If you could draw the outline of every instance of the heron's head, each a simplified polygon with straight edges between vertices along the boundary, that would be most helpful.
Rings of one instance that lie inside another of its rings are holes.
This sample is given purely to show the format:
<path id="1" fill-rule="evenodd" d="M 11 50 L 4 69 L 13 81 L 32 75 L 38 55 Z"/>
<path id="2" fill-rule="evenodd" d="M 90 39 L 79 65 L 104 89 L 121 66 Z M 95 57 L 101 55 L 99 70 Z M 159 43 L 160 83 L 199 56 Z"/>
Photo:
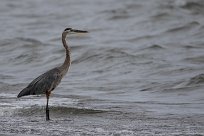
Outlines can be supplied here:
<path id="1" fill-rule="evenodd" d="M 87 33 L 88 31 L 79 30 L 70 28 L 66 28 L 63 32 L 63 34 L 67 35 L 68 34 L 82 33 Z"/>

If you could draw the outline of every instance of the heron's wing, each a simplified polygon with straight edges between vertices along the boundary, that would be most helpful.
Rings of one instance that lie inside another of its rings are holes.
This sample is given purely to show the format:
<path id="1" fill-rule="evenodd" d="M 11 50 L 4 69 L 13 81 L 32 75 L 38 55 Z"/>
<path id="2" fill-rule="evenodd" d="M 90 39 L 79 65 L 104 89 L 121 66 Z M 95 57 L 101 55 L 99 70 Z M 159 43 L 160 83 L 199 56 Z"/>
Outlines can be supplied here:
<path id="1" fill-rule="evenodd" d="M 24 96 L 27 95 L 44 94 L 47 91 L 52 91 L 60 82 L 62 78 L 62 76 L 59 69 L 57 68 L 55 68 L 43 74 L 35 79 L 24 89 L 19 93 L 18 97 Z"/>

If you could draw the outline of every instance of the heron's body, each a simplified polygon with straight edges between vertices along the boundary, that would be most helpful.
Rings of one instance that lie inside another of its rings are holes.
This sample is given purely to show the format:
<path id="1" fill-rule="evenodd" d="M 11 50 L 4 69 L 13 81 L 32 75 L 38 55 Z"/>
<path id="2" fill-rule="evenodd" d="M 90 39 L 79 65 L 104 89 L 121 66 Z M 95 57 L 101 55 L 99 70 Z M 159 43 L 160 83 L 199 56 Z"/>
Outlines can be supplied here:
<path id="1" fill-rule="evenodd" d="M 35 79 L 25 88 L 18 94 L 18 97 L 20 97 L 28 95 L 33 95 L 46 94 L 46 92 L 49 92 L 55 89 L 60 82 L 63 76 L 60 71 L 59 68 L 56 68 L 52 69 L 41 75 Z"/>
<path id="2" fill-rule="evenodd" d="M 46 112 L 46 120 L 50 120 L 49 115 L 49 110 L 48 105 L 49 97 L 52 91 L 58 86 L 61 81 L 61 80 L 65 75 L 67 72 L 69 68 L 71 63 L 70 56 L 70 50 L 68 46 L 67 45 L 66 40 L 65 40 L 68 33 L 75 32 L 81 33 L 85 33 L 88 31 L 75 30 L 70 28 L 66 28 L 62 34 L 62 42 L 66 52 L 66 57 L 64 63 L 60 66 L 52 69 L 41 75 L 35 79 L 25 88 L 18 94 L 18 98 L 23 96 L 30 95 L 46 94 L 47 101 Z"/>

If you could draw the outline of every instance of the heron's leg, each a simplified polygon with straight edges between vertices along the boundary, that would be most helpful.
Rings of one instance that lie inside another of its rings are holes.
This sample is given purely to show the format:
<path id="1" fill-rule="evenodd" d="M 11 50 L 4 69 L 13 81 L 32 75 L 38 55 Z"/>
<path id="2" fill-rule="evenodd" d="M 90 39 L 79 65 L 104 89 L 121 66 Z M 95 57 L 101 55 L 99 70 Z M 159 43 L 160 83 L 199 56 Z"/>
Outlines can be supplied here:
<path id="1" fill-rule="evenodd" d="M 46 119 L 47 121 L 50 120 L 49 113 L 49 105 L 48 107 L 50 93 L 48 90 L 46 93 L 47 102 L 46 107 Z"/>

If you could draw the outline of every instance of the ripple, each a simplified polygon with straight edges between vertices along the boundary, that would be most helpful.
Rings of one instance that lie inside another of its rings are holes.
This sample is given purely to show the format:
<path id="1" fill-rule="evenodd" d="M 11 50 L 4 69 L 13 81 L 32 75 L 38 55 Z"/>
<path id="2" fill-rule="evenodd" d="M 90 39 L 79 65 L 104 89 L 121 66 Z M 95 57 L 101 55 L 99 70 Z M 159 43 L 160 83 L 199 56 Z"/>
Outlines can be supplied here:
<path id="1" fill-rule="evenodd" d="M 196 85 L 200 84 L 198 85 L 204 84 L 204 74 L 201 74 L 197 75 L 193 77 L 189 80 L 187 84 L 188 86 L 191 85 Z"/>
<path id="2" fill-rule="evenodd" d="M 85 115 L 83 114 L 87 115 L 103 113 L 107 112 L 108 111 L 100 110 L 93 109 L 87 108 L 70 107 L 56 106 L 49 106 L 50 110 L 50 113 L 56 116 L 57 116 L 61 115 L 59 116 L 74 115 Z M 33 106 L 32 106 L 28 108 L 21 108 L 16 110 L 14 114 L 20 116 L 25 116 L 40 115 L 44 115 L 45 111 L 45 107 L 35 105 Z"/>
<path id="3" fill-rule="evenodd" d="M 201 24 L 195 21 L 194 21 L 192 22 L 191 22 L 183 26 L 176 27 L 168 30 L 165 32 L 173 33 L 178 32 L 182 31 L 181 32 L 189 30 L 195 27 L 200 25 Z"/>
<path id="4" fill-rule="evenodd" d="M 147 49 L 156 50 L 160 50 L 165 48 L 159 45 L 155 44 L 153 45 L 152 45 L 146 48 Z"/>
<path id="5" fill-rule="evenodd" d="M 184 60 L 194 64 L 199 64 L 204 63 L 204 56 L 198 56 L 194 57 L 189 57 L 184 59 Z"/>

